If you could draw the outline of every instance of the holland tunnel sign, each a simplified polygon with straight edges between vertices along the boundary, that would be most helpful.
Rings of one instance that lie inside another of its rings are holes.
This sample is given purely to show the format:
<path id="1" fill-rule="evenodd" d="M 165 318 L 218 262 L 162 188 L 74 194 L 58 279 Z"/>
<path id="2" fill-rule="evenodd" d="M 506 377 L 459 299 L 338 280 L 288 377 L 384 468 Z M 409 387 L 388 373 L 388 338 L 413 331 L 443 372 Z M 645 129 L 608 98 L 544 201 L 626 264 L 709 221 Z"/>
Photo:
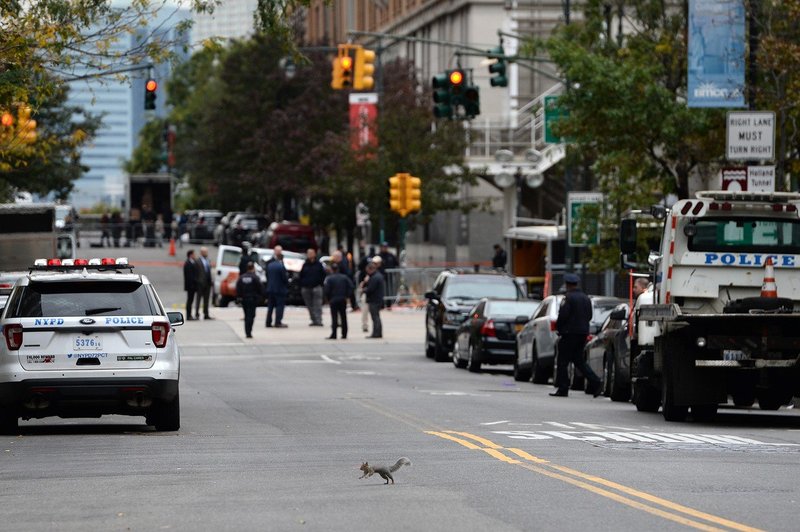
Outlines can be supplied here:
<path id="1" fill-rule="evenodd" d="M 772 160 L 774 156 L 775 118 L 775 112 L 751 112 L 747 111 L 737 112 L 732 111 L 727 114 L 727 160 Z"/>

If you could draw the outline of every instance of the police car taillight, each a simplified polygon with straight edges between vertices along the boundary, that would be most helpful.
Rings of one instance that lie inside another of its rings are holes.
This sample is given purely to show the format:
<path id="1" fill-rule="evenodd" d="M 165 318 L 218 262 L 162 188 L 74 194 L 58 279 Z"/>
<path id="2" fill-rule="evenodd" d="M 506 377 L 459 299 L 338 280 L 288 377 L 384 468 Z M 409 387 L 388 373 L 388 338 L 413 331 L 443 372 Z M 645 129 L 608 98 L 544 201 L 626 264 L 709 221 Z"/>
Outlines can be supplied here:
<path id="1" fill-rule="evenodd" d="M 164 348 L 166 345 L 170 327 L 169 323 L 163 322 L 154 322 L 151 327 L 152 338 L 153 344 L 158 348 Z"/>
<path id="2" fill-rule="evenodd" d="M 23 339 L 23 327 L 19 324 L 8 324 L 3 326 L 3 332 L 8 350 L 17 350 L 21 347 Z"/>

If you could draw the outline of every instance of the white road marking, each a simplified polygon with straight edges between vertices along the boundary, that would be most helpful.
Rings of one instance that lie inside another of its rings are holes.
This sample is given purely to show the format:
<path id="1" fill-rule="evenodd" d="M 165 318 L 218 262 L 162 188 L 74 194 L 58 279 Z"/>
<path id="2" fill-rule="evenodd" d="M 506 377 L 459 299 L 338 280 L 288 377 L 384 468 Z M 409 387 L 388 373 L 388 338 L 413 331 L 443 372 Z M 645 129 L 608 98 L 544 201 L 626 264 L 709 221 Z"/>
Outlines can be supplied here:
<path id="1" fill-rule="evenodd" d="M 326 355 L 320 355 L 320 358 L 324 361 L 328 363 L 335 364 L 342 364 L 342 362 L 338 360 L 332 359 L 330 356 Z"/>
<path id="2" fill-rule="evenodd" d="M 607 427 L 605 427 L 601 425 L 598 425 L 589 423 L 575 422 L 571 422 L 572 425 L 575 425 L 580 427 L 587 428 L 593 430 L 602 430 Z"/>
<path id="3" fill-rule="evenodd" d="M 692 434 L 684 433 L 595 431 L 493 431 L 493 434 L 503 435 L 512 439 L 537 440 L 557 439 L 572 441 L 598 442 L 639 443 L 650 443 L 658 445 L 663 443 L 676 444 L 703 444 L 718 445 L 755 446 L 779 446 L 800 447 L 800 444 L 786 443 L 771 443 L 743 437 L 731 435 Z"/>
<path id="4" fill-rule="evenodd" d="M 549 421 L 545 421 L 544 423 L 555 427 L 568 429 L 572 429 L 575 428 L 570 425 L 557 422 Z"/>
<path id="5" fill-rule="evenodd" d="M 375 375 L 379 375 L 379 373 L 373 371 L 363 370 L 338 370 L 339 372 L 350 375 L 368 375 L 366 376 Z"/>
<path id="6" fill-rule="evenodd" d="M 502 421 L 486 422 L 480 424 L 486 426 L 503 424 L 510 422 L 507 420 L 500 420 Z"/>
<path id="7" fill-rule="evenodd" d="M 191 344 L 178 342 L 178 346 L 182 348 L 212 347 L 229 347 L 242 346 L 247 344 L 241 342 L 237 343 L 213 343 Z"/>
<path id="8" fill-rule="evenodd" d="M 458 396 L 481 397 L 490 397 L 490 394 L 479 394 L 467 392 L 455 391 L 451 391 L 439 390 L 441 391 L 433 390 L 418 390 L 419 392 L 424 393 L 435 396 Z"/>

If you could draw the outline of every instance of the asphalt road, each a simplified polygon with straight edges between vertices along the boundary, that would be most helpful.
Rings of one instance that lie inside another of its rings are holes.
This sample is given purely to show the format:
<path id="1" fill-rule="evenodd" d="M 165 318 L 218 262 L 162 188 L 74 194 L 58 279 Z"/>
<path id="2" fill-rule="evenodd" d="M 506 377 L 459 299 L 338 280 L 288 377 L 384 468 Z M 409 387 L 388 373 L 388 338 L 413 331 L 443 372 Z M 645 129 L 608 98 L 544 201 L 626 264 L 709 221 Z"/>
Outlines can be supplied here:
<path id="1" fill-rule="evenodd" d="M 633 406 L 573 392 L 568 399 L 549 398 L 550 387 L 515 382 L 507 370 L 474 374 L 426 359 L 422 349 L 423 313 L 399 309 L 384 313 L 385 340 L 365 340 L 359 330 L 359 314 L 351 314 L 351 339 L 333 342 L 322 339 L 329 330 L 309 327 L 304 308 L 287 311 L 288 330 L 265 329 L 260 308 L 254 340 L 244 340 L 239 309 L 212 309 L 213 321 L 188 322 L 175 333 L 183 349 L 181 382 L 182 428 L 178 433 L 156 433 L 143 425 L 143 418 L 110 417 L 94 420 L 22 421 L 19 437 L 0 437 L 0 522 L 4 529 L 33 530 L 524 530 L 796 530 L 800 506 L 800 417 L 793 409 L 770 413 L 746 409 L 724 409 L 713 423 L 665 423 L 660 414 L 638 414 Z M 139 262 L 168 306 L 180 308 L 183 298 L 178 258 L 167 257 L 166 250 L 125 250 L 133 262 Z M 360 463 L 391 464 L 404 455 L 414 463 L 394 474 L 396 484 L 386 486 L 378 475 L 361 480 Z"/>

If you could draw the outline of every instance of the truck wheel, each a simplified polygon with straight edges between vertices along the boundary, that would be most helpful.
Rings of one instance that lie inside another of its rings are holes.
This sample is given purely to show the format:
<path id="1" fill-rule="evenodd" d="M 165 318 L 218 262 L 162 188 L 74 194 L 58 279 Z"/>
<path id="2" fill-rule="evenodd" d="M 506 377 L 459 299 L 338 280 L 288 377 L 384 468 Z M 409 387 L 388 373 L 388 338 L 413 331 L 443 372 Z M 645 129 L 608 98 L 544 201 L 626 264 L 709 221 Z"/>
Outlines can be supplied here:
<path id="1" fill-rule="evenodd" d="M 765 390 L 759 392 L 757 395 L 759 406 L 761 410 L 773 411 L 777 410 L 782 406 L 788 404 L 792 398 L 791 394 L 787 394 L 774 390 Z"/>
<path id="2" fill-rule="evenodd" d="M 11 408 L 5 409 L 6 408 L 0 410 L 0 434 L 5 435 L 18 435 L 18 414 L 16 410 Z"/>
<path id="3" fill-rule="evenodd" d="M 732 392 L 732 396 L 734 405 L 741 407 L 751 407 L 755 402 L 755 390 L 751 389 L 746 390 L 742 391 L 741 390 Z"/>
<path id="4" fill-rule="evenodd" d="M 639 382 L 633 384 L 633 401 L 638 411 L 642 412 L 657 413 L 661 404 L 658 392 L 659 391 L 643 382 Z"/>
<path id="5" fill-rule="evenodd" d="M 664 360 L 664 371 L 662 377 L 662 413 L 665 421 L 684 422 L 688 414 L 688 406 L 680 405 L 676 405 L 674 401 L 674 387 L 673 378 L 670 361 Z"/>
<path id="6" fill-rule="evenodd" d="M 467 368 L 469 372 L 477 373 L 481 371 L 481 362 L 477 358 L 474 345 L 470 343 L 469 347 L 468 352 Z"/>

